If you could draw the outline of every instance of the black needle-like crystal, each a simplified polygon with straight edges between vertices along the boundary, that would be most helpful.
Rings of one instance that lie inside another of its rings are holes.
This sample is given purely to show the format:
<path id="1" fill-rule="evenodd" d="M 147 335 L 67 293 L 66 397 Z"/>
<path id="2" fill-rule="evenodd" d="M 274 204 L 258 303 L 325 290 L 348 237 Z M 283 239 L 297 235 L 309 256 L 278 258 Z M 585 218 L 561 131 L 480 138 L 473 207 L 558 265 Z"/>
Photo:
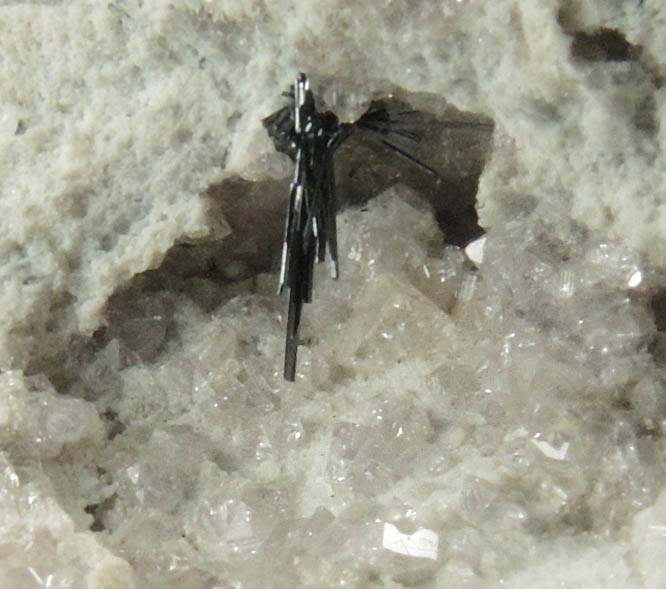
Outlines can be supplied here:
<path id="1" fill-rule="evenodd" d="M 333 153 L 351 131 L 351 125 L 340 123 L 336 115 L 330 112 L 318 112 L 307 77 L 301 73 L 296 80 L 291 94 L 292 104 L 281 109 L 265 119 L 264 124 L 278 151 L 285 153 L 296 163 L 290 190 L 290 199 L 285 228 L 278 292 L 282 292 L 285 286 L 289 289 L 289 304 L 284 371 L 284 378 L 292 382 L 295 377 L 299 327 L 303 303 L 312 301 L 314 263 L 325 261 L 327 247 L 331 261 L 331 277 L 338 278 L 338 264 L 334 170 Z"/>
<path id="2" fill-rule="evenodd" d="M 299 327 L 303 304 L 312 301 L 314 264 L 325 261 L 327 249 L 330 257 L 332 278 L 336 279 L 339 272 L 336 227 L 336 207 L 334 165 L 334 153 L 354 130 L 368 131 L 394 152 L 439 179 L 435 171 L 395 144 L 390 138 L 403 139 L 416 143 L 421 140 L 421 136 L 408 128 L 404 118 L 413 111 L 390 113 L 385 103 L 377 101 L 353 124 L 340 122 L 334 112 L 317 112 L 313 93 L 306 74 L 300 73 L 290 91 L 285 94 L 292 102 L 264 119 L 263 123 L 277 150 L 288 155 L 295 164 L 284 234 L 278 292 L 282 293 L 285 286 L 289 289 L 289 304 L 284 369 L 284 378 L 291 382 L 295 377 Z"/>

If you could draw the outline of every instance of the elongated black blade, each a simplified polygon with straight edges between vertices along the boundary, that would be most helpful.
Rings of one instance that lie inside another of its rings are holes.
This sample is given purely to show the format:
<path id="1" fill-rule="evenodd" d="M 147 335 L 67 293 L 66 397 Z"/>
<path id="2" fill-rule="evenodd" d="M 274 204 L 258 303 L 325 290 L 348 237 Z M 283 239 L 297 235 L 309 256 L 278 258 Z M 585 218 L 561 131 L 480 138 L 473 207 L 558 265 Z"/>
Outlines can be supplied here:
<path id="1" fill-rule="evenodd" d="M 297 78 L 290 96 L 294 102 L 290 110 L 282 109 L 264 119 L 264 124 L 273 139 L 277 149 L 287 154 L 294 160 L 295 168 L 290 193 L 290 199 L 285 226 L 278 291 L 283 292 L 285 285 L 289 290 L 289 302 L 285 348 L 284 378 L 289 381 L 295 380 L 300 323 L 303 305 L 312 301 L 314 285 L 314 263 L 325 261 L 327 248 L 332 262 L 332 276 L 337 279 L 338 273 L 337 240 L 335 219 L 336 211 L 334 184 L 333 152 L 350 133 L 350 126 L 339 124 L 337 117 L 329 112 L 321 113 L 317 112 L 307 78 L 301 73 Z"/>
<path id="2" fill-rule="evenodd" d="M 336 222 L 337 211 L 334 154 L 344 143 L 341 171 L 342 188 L 349 204 L 363 202 L 398 181 L 411 185 L 430 199 L 448 242 L 463 245 L 483 232 L 477 224 L 474 195 L 493 127 L 491 122 L 477 118 L 444 120 L 410 108 L 398 101 L 377 101 L 353 124 L 341 123 L 332 112 L 318 112 L 307 76 L 299 74 L 290 92 L 284 94 L 291 99 L 291 104 L 266 117 L 263 122 L 278 151 L 289 155 L 295 165 L 285 226 L 278 292 L 289 289 L 289 302 L 285 348 L 284 378 L 289 381 L 295 380 L 300 325 L 303 305 L 312 301 L 314 286 L 314 265 L 325 261 L 327 249 L 331 262 L 331 277 L 339 276 Z M 449 141 L 456 149 L 442 149 Z M 395 158 L 406 162 L 396 166 Z M 362 176 L 371 175 L 371 182 Z M 357 137 L 352 141 L 346 141 L 353 135 Z M 361 154 L 349 155 L 359 149 Z M 364 135 L 374 139 L 366 141 Z"/>

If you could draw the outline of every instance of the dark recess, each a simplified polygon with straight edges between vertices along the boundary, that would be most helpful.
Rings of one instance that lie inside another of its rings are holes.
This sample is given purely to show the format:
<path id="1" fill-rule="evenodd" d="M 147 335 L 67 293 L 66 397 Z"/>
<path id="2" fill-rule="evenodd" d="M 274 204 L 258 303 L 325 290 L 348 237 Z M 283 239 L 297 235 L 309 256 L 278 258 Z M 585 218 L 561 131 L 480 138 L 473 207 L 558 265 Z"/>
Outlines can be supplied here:
<path id="1" fill-rule="evenodd" d="M 660 289 L 651 296 L 649 304 L 650 311 L 652 312 L 653 318 L 657 332 L 648 346 L 649 351 L 657 363 L 662 364 L 666 364 L 666 289 Z"/>
<path id="2" fill-rule="evenodd" d="M 422 195 L 432 206 L 447 243 L 463 246 L 483 233 L 477 222 L 476 197 L 479 178 L 491 147 L 493 124 L 490 119 L 449 108 L 443 119 L 426 112 L 412 111 L 408 103 L 391 99 L 387 101 L 393 111 L 410 111 L 402 121 L 422 137 L 419 143 L 408 141 L 400 142 L 399 147 L 437 172 L 434 176 L 366 133 L 355 133 L 335 154 L 338 212 L 352 206 L 360 206 L 397 183 L 403 183 Z M 217 202 L 232 230 L 231 234 L 220 241 L 176 245 L 167 254 L 160 268 L 149 273 L 151 284 L 165 287 L 176 280 L 198 278 L 221 283 L 236 282 L 250 278 L 262 272 L 277 271 L 279 263 L 289 191 L 290 178 L 254 182 L 235 177 L 210 187 L 209 196 Z"/>
<path id="3" fill-rule="evenodd" d="M 117 496 L 115 494 L 100 503 L 88 505 L 84 508 L 85 512 L 93 516 L 93 522 L 90 527 L 90 531 L 97 532 L 103 531 L 107 528 L 104 523 L 104 518 L 106 514 L 114 508 Z"/>
<path id="4" fill-rule="evenodd" d="M 666 330 L 666 289 L 662 289 L 657 292 L 651 297 L 650 304 L 650 308 L 652 312 L 657 330 L 662 332 Z"/>
<path id="5" fill-rule="evenodd" d="M 588 61 L 626 61 L 636 57 L 638 49 L 630 44 L 622 33 L 614 29 L 606 28 L 601 28 L 592 32 L 576 32 L 572 33 L 573 38 L 571 48 L 572 58 Z"/>

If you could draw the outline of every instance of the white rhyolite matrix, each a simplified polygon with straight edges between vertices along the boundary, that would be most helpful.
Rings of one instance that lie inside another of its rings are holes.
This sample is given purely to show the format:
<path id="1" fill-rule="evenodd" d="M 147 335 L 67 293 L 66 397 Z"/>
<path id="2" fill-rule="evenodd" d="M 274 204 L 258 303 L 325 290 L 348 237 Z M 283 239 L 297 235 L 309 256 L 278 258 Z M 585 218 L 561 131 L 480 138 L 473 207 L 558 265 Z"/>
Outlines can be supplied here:
<path id="1" fill-rule="evenodd" d="M 1 587 L 131 588 L 442 587 L 664 587 L 666 541 L 666 246 L 666 10 L 660 0 L 626 1 L 265 2 L 225 0 L 175 2 L 120 0 L 112 2 L 9 2 L 0 8 L 0 578 Z M 274 293 L 291 164 L 274 150 L 260 120 L 284 104 L 281 95 L 299 70 L 309 73 L 323 106 L 352 121 L 375 99 L 394 95 L 431 116 L 480 122 L 486 127 L 449 129 L 417 152 L 442 175 L 440 182 L 367 145 L 345 146 L 339 155 L 341 278 L 334 283 L 323 265 L 317 269 L 314 302 L 304 308 L 296 383 L 286 383 L 281 376 L 287 301 Z M 475 234 L 456 225 L 475 197 L 485 241 L 461 249 Z"/>

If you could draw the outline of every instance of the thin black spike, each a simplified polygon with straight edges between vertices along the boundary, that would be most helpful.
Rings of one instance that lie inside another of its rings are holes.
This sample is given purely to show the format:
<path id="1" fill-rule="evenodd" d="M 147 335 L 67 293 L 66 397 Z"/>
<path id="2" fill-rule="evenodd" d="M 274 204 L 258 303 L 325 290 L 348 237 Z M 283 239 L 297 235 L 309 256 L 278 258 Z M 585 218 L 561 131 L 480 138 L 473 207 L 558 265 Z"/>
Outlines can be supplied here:
<path id="1" fill-rule="evenodd" d="M 441 121 L 442 126 L 446 128 L 457 129 L 465 128 L 476 129 L 483 131 L 494 131 L 494 123 L 484 123 L 476 121 Z"/>
<path id="2" fill-rule="evenodd" d="M 439 177 L 435 170 L 412 156 L 407 152 L 394 144 L 382 138 L 381 142 L 388 147 L 393 150 L 401 156 L 405 158 L 409 161 L 425 170 L 425 171 L 434 176 Z"/>
<path id="3" fill-rule="evenodd" d="M 285 346 L 284 378 L 289 381 L 295 380 L 297 354 L 299 340 L 298 336 L 303 304 L 311 302 L 314 288 L 314 264 L 325 260 L 327 246 L 334 266 L 334 278 L 338 273 L 337 243 L 335 217 L 336 211 L 334 188 L 333 153 L 352 131 L 352 125 L 341 124 L 333 113 L 317 111 L 307 77 L 303 74 L 299 74 L 291 91 L 286 93 L 293 103 L 264 119 L 264 123 L 278 150 L 288 155 L 295 163 L 294 177 L 291 185 L 290 200 L 286 223 L 278 291 L 282 292 L 286 284 L 289 290 L 289 305 Z"/>
<path id="4" fill-rule="evenodd" d="M 286 285 L 289 291 L 289 303 L 285 344 L 284 377 L 287 381 L 295 380 L 300 326 L 303 304 L 312 301 L 314 285 L 314 264 L 324 262 L 327 249 L 331 263 L 331 274 L 334 279 L 339 276 L 336 218 L 337 213 L 335 187 L 334 152 L 356 130 L 368 131 L 382 143 L 399 155 L 439 179 L 436 171 L 390 140 L 394 137 L 408 140 L 414 143 L 421 141 L 421 135 L 404 127 L 410 123 L 391 116 L 389 109 L 380 101 L 373 102 L 367 112 L 354 123 L 340 123 L 336 115 L 330 112 L 318 112 L 307 77 L 300 73 L 290 91 L 283 93 L 292 103 L 265 118 L 263 122 L 278 151 L 287 154 L 295 165 L 285 226 L 278 292 L 282 293 Z M 477 128 L 483 130 L 492 130 L 493 124 L 451 121 L 443 124 L 451 128 Z M 393 114 L 400 117 L 419 113 L 413 110 L 404 110 Z"/>

